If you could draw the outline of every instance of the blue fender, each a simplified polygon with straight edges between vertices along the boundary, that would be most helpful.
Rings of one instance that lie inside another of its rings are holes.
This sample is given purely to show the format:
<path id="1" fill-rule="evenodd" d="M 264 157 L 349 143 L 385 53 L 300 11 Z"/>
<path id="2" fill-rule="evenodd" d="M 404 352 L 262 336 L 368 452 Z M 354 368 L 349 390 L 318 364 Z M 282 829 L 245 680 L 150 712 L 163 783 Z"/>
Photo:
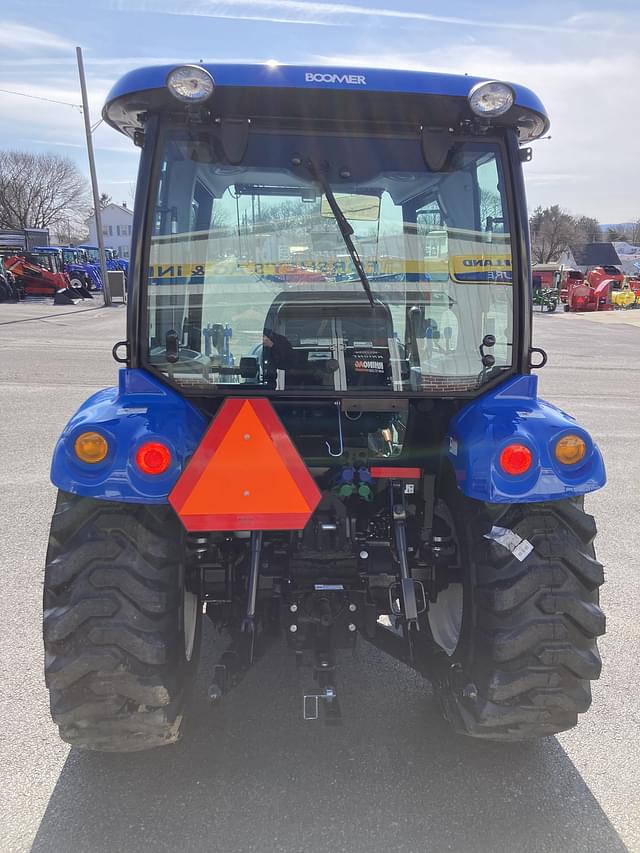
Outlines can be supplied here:
<path id="1" fill-rule="evenodd" d="M 159 504 L 167 503 L 167 497 L 204 434 L 207 424 L 205 417 L 187 400 L 145 371 L 137 369 L 121 369 L 118 386 L 102 390 L 88 399 L 71 419 L 63 431 L 54 451 L 50 479 L 59 489 L 76 494 L 101 499 L 136 503 Z M 135 454 L 142 443 L 154 440 L 162 441 L 171 451 L 172 461 L 167 471 L 159 475 L 145 475 L 134 463 Z M 82 432 L 97 431 L 107 439 L 110 451 L 102 462 L 95 464 L 82 463 L 74 452 L 74 442 Z"/>
<path id="2" fill-rule="evenodd" d="M 537 398 L 537 375 L 519 375 L 478 398 L 463 408 L 450 422 L 444 450 L 455 471 L 458 487 L 468 497 L 491 503 L 508 503 L 553 501 L 583 494 L 601 488 L 607 482 L 602 454 L 589 435 L 572 417 L 551 404 Z M 528 446 L 533 456 L 533 465 L 524 475 L 508 476 L 499 466 L 498 459 L 505 446 L 515 442 Z M 584 439 L 588 449 L 584 459 L 571 467 L 557 462 L 554 451 L 557 440 L 568 434 L 575 434 Z"/>

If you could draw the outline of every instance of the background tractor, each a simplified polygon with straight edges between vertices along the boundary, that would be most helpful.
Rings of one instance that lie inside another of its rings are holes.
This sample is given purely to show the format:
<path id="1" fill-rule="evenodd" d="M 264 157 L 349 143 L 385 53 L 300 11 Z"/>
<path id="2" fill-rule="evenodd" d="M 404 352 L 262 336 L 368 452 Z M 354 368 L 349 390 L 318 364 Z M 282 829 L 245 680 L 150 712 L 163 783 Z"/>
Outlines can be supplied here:
<path id="1" fill-rule="evenodd" d="M 0 302 L 9 302 L 18 301 L 25 296 L 19 287 L 15 284 L 15 280 L 12 274 L 5 268 L 4 259 L 0 254 Z"/>
<path id="2" fill-rule="evenodd" d="M 88 291 L 102 289 L 102 283 L 99 272 L 99 266 L 89 263 L 86 251 L 77 247 L 66 246 L 58 248 L 61 253 L 65 271 L 69 276 L 71 280 L 75 279 L 81 281 Z"/>
<path id="3" fill-rule="evenodd" d="M 92 297 L 80 279 L 75 279 L 73 284 L 69 276 L 63 269 L 61 250 L 49 247 L 41 247 L 19 254 L 7 253 L 4 258 L 5 267 L 12 275 L 16 285 L 25 296 L 51 296 L 56 305 L 74 304 L 76 301 Z"/>
<path id="4" fill-rule="evenodd" d="M 560 299 L 560 294 L 558 289 L 554 282 L 552 286 L 543 286 L 543 277 L 534 271 L 532 278 L 532 305 L 540 307 L 541 311 L 546 311 L 552 314 L 557 309 Z"/>
<path id="5" fill-rule="evenodd" d="M 114 85 L 103 118 L 141 149 L 127 309 L 127 338 L 113 348 L 122 365 L 118 385 L 89 397 L 65 427 L 54 451 L 51 477 L 59 492 L 51 527 L 44 586 L 45 670 L 52 715 L 65 741 L 89 749 L 131 751 L 177 742 L 189 710 L 205 613 L 227 640 L 227 647 L 212 671 L 208 699 L 217 705 L 263 654 L 291 654 L 307 676 L 301 706 L 305 719 L 341 720 L 339 656 L 359 640 L 370 643 L 432 680 L 441 712 L 456 732 L 503 742 L 541 737 L 570 728 L 591 702 L 590 683 L 601 672 L 596 640 L 605 630 L 597 595 L 604 575 L 593 549 L 595 523 L 583 507 L 583 496 L 605 484 L 603 460 L 593 439 L 573 418 L 538 398 L 535 369 L 547 356 L 532 344 L 531 266 L 522 164 L 532 157 L 526 144 L 546 134 L 549 122 L 540 100 L 525 87 L 464 76 L 383 70 L 198 64 L 138 69 Z"/>

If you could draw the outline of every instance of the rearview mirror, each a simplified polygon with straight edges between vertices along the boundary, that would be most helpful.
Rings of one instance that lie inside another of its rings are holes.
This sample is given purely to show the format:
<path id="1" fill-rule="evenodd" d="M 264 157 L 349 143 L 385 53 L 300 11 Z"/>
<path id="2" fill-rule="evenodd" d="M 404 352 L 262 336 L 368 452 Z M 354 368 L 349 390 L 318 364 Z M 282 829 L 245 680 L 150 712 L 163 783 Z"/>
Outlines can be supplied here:
<path id="1" fill-rule="evenodd" d="M 338 204 L 347 219 L 357 221 L 378 221 L 380 210 L 380 200 L 379 196 L 359 194 L 345 194 L 335 193 L 335 197 Z M 328 201 L 323 194 L 321 205 L 321 216 L 328 218 L 335 218 Z"/>

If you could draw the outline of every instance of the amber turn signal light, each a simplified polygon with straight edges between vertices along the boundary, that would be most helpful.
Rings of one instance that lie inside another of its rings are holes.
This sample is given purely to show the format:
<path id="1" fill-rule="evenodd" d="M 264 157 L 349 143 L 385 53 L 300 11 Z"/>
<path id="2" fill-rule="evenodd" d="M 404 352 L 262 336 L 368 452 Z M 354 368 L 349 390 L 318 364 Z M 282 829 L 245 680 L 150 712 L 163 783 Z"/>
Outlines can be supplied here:
<path id="1" fill-rule="evenodd" d="M 147 442 L 141 446 L 136 453 L 135 460 L 138 467 L 143 473 L 151 475 L 157 475 L 165 472 L 171 464 L 171 453 L 167 446 L 159 442 Z"/>
<path id="2" fill-rule="evenodd" d="M 499 463 L 504 472 L 513 476 L 521 475 L 527 472 L 531 467 L 533 460 L 533 455 L 531 451 L 527 446 L 517 443 L 505 446 L 500 454 Z"/>
<path id="3" fill-rule="evenodd" d="M 583 460 L 586 454 L 587 450 L 586 442 L 580 436 L 573 434 L 562 436 L 555 446 L 555 456 L 560 463 L 566 465 L 574 465 Z"/>
<path id="4" fill-rule="evenodd" d="M 108 454 L 109 446 L 107 440 L 100 433 L 94 432 L 86 432 L 79 435 L 74 442 L 74 450 L 76 455 L 82 462 L 90 464 L 95 464 L 104 460 Z"/>

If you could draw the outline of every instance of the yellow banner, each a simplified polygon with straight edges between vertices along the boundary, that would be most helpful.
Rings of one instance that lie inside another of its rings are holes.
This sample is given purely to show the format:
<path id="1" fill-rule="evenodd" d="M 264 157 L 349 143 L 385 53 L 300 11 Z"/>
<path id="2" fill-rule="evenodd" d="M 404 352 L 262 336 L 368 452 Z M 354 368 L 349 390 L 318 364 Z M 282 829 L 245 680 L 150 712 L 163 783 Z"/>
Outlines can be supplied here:
<path id="1" fill-rule="evenodd" d="M 449 270 L 452 279 L 459 282 L 510 282 L 512 278 L 512 260 L 509 254 L 479 254 L 473 255 L 468 254 L 452 255 L 449 259 Z"/>
<path id="2" fill-rule="evenodd" d="M 327 262 L 310 259 L 299 259 L 296 263 L 264 263 L 248 261 L 240 262 L 233 260 L 197 264 L 184 262 L 150 264 L 149 277 L 157 282 L 162 281 L 201 279 L 217 276 L 254 276 L 267 279 L 323 281 L 342 277 L 355 278 L 356 274 L 350 259 Z M 423 261 L 404 259 L 382 258 L 377 261 L 366 261 L 362 264 L 368 276 L 398 275 L 417 275 L 426 280 L 444 281 L 450 278 L 454 281 L 462 283 L 485 283 L 489 282 L 510 283 L 512 275 L 512 264 L 510 255 L 455 255 L 450 257 L 428 258 Z"/>

